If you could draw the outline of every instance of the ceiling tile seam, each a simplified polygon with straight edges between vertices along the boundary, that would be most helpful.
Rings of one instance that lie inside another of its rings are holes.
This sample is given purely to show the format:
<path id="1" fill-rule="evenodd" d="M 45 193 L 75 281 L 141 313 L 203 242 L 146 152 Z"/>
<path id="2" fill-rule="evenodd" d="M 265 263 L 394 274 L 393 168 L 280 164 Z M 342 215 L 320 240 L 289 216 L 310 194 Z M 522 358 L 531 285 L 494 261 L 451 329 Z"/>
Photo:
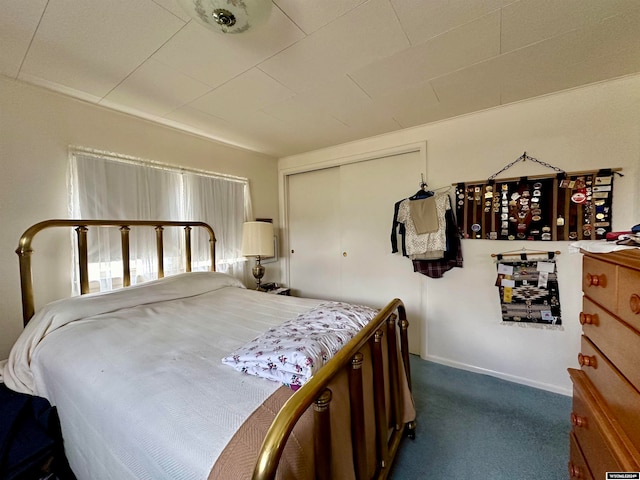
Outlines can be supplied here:
<path id="1" fill-rule="evenodd" d="M 193 109 L 206 116 L 211 117 L 216 120 L 224 123 L 228 125 L 232 126 L 233 124 L 229 122 L 229 120 L 223 118 L 215 115 L 209 112 L 204 111 L 194 107 L 190 107 Z M 175 109 L 171 111 L 162 115 L 163 116 L 159 117 L 169 121 L 177 121 L 168 117 L 178 109 Z M 185 104 L 182 106 L 186 106 L 189 104 Z M 198 127 L 192 127 L 195 128 L 200 128 Z M 178 123 L 183 123 L 182 121 Z M 185 124 L 188 125 L 190 124 Z"/>
<path id="2" fill-rule="evenodd" d="M 158 58 L 150 57 L 142 63 L 146 63 L 146 61 L 151 60 L 160 64 L 167 68 L 179 73 L 185 77 L 189 78 L 191 80 L 207 87 L 211 90 L 210 91 L 214 90 L 218 86 L 211 85 L 193 76 L 175 68 L 175 67 Z"/>
<path id="3" fill-rule="evenodd" d="M 435 97 L 438 103 L 438 104 L 442 104 L 442 103 L 436 90 L 431 80 L 428 81 L 428 82 Z"/>
<path id="4" fill-rule="evenodd" d="M 489 61 L 492 61 L 501 57 L 505 55 L 509 55 L 513 52 L 509 52 L 504 54 L 497 54 L 483 59 L 476 62 L 470 63 L 463 66 L 426 79 L 422 79 L 416 83 L 411 82 L 411 83 L 404 85 L 404 87 L 416 87 L 424 85 L 427 83 L 431 84 L 432 81 L 437 80 L 442 78 L 465 70 L 471 67 L 477 66 Z M 376 101 L 376 98 L 371 97 L 359 84 L 354 80 L 357 86 L 374 101 Z M 435 90 L 432 85 L 431 86 L 435 94 Z"/>
<path id="5" fill-rule="evenodd" d="M 592 28 L 596 25 L 601 25 L 606 21 L 616 17 L 624 17 L 624 13 L 618 13 L 608 17 L 605 19 L 601 19 L 597 22 L 590 24 L 570 29 L 554 35 L 544 38 L 505 52 L 501 52 L 501 56 L 503 53 L 504 55 L 513 53 L 540 44 L 544 42 L 550 41 L 569 34 L 583 30 L 586 31 Z"/>
<path id="6" fill-rule="evenodd" d="M 497 8 L 487 13 L 476 17 L 471 20 L 457 25 L 449 29 L 431 37 L 427 38 L 420 42 L 414 45 L 410 45 L 413 47 L 424 44 L 431 41 L 443 36 L 456 30 L 460 28 L 464 27 L 481 19 L 489 16 L 494 14 L 498 11 L 503 9 L 501 8 Z"/>
<path id="7" fill-rule="evenodd" d="M 259 63 L 254 66 L 259 69 L 264 73 L 267 74 L 261 67 L 265 62 L 295 46 L 306 39 L 315 35 L 332 24 L 338 19 L 361 7 L 366 3 L 372 0 L 368 0 L 348 10 L 332 20 L 332 21 L 324 25 L 313 32 L 307 33 L 294 22 L 292 21 L 300 30 L 305 36 L 291 44 L 279 51 L 266 58 Z M 291 89 L 289 86 L 283 85 L 287 88 Z M 285 16 L 289 17 L 285 12 Z M 298 93 L 304 93 L 302 92 L 295 92 Z M 281 11 L 280 7 L 278 7 Z"/>
<path id="8" fill-rule="evenodd" d="M 293 93 L 294 94 L 286 98 L 292 98 L 297 96 L 302 92 L 297 92 L 297 91 L 284 84 L 279 80 L 268 73 L 259 68 L 259 64 L 254 67 L 257 68 L 268 77 L 285 89 Z"/>
<path id="9" fill-rule="evenodd" d="M 512 54 L 516 51 L 509 51 L 511 52 L 502 53 L 491 56 L 483 59 L 476 62 L 470 63 L 460 68 L 455 69 L 428 79 L 426 81 L 430 82 L 434 80 L 437 80 L 452 74 L 460 72 L 469 68 L 477 66 L 487 62 L 496 60 Z"/>
<path id="10" fill-rule="evenodd" d="M 15 76 L 16 81 L 19 78 L 21 71 L 31 48 L 33 42 L 38 31 L 48 6 L 50 0 L 47 0 L 37 24 L 34 30 L 26 50 Z"/>
<path id="11" fill-rule="evenodd" d="M 168 112 L 164 114 L 165 117 L 179 110 L 184 107 L 188 106 L 194 102 L 199 100 L 205 96 L 215 91 L 219 87 L 212 87 L 211 89 L 199 96 L 181 104 Z M 190 107 L 202 113 L 212 115 L 209 113 L 194 106 Z"/>
<path id="12" fill-rule="evenodd" d="M 389 0 L 389 4 L 392 10 L 393 11 L 397 21 L 400 26 L 403 33 L 407 41 L 408 45 L 413 46 L 413 45 L 410 39 L 400 18 L 396 10 L 392 0 Z"/>
<path id="13" fill-rule="evenodd" d="M 273 1 L 274 5 L 281 11 L 283 15 L 289 19 L 297 28 L 307 36 L 309 34 L 292 18 L 278 5 L 276 1 Z"/>
<path id="14" fill-rule="evenodd" d="M 222 83 L 216 86 L 212 86 L 210 90 L 195 98 L 191 99 L 191 100 L 180 105 L 164 115 L 169 115 L 183 107 L 191 104 L 195 102 L 212 93 L 218 89 L 224 86 L 230 82 L 236 79 L 255 68 L 257 68 L 270 78 L 276 82 L 283 87 L 293 92 L 295 97 L 296 92 L 295 92 L 265 72 L 259 69 L 257 65 L 254 65 L 232 77 L 226 80 Z M 204 113 L 211 114 L 194 106 L 193 108 L 198 111 Z"/>
<path id="15" fill-rule="evenodd" d="M 106 94 L 101 97 L 101 101 L 103 100 L 116 89 L 121 85 L 132 75 L 139 69 L 149 60 L 164 46 L 183 29 L 191 22 L 186 22 L 164 42 L 157 48 L 146 58 L 141 62 L 132 70 L 119 82 L 109 90 Z"/>
<path id="16" fill-rule="evenodd" d="M 159 3 L 155 0 L 150 0 L 158 6 L 165 10 L 165 11 L 169 13 L 178 19 L 184 22 L 185 20 L 180 17 L 170 10 L 163 5 Z"/>
<path id="17" fill-rule="evenodd" d="M 374 101 L 374 99 L 365 91 L 351 75 L 352 74 L 347 73 L 346 76 L 356 85 L 359 90 L 367 96 L 370 100 Z"/>
<path id="18" fill-rule="evenodd" d="M 327 114 L 328 117 L 336 121 L 346 127 L 351 128 L 353 126 L 345 122 L 331 114 Z"/>
<path id="19" fill-rule="evenodd" d="M 291 125 L 291 122 L 289 122 L 281 118 L 280 118 L 265 110 L 264 111 L 264 107 L 262 107 L 257 110 L 256 111 L 261 113 L 279 122 L 284 126 Z"/>
<path id="20" fill-rule="evenodd" d="M 362 2 L 347 10 L 333 19 L 329 22 L 323 25 L 316 30 L 312 32 L 307 34 L 304 30 L 301 29 L 306 36 L 311 36 L 324 29 L 335 22 L 339 19 L 362 7 L 367 3 L 368 3 L 372 0 L 366 0 Z M 386 0 L 390 2 L 392 0 Z"/>
<path id="21" fill-rule="evenodd" d="M 263 70 L 261 67 L 264 63 L 278 55 L 284 52 L 290 48 L 292 48 L 300 42 L 314 34 L 308 34 L 303 30 L 294 22 L 293 22 L 296 26 L 304 35 L 304 37 L 300 39 L 267 57 L 262 60 L 258 63 L 254 65 L 246 71 L 252 68 L 256 68 L 265 74 L 269 76 L 274 80 L 281 84 L 283 86 L 291 90 L 291 88 L 283 84 Z"/>

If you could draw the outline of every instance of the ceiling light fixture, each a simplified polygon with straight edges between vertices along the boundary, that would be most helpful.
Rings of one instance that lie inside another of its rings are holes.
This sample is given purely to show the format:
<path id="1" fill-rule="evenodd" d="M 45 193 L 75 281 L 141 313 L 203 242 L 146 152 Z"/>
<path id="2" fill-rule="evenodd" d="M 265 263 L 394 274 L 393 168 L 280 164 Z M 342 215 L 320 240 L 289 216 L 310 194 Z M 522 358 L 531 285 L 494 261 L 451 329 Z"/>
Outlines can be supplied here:
<path id="1" fill-rule="evenodd" d="M 228 34 L 235 34 L 242 33 L 261 24 L 266 23 L 270 15 L 272 7 L 272 0 L 177 0 L 178 4 L 193 18 L 201 24 L 217 32 Z"/>

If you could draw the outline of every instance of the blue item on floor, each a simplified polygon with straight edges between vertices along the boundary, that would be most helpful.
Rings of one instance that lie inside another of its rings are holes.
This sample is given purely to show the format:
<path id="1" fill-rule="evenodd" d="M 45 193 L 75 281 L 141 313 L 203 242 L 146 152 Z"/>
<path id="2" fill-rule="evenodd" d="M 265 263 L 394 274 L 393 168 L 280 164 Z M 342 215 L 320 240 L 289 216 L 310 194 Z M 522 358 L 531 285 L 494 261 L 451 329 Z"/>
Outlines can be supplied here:
<path id="1" fill-rule="evenodd" d="M 74 479 L 65 457 L 57 410 L 44 398 L 20 393 L 10 390 L 4 384 L 0 384 L 0 438 L 0 478 L 8 480 L 56 479 Z"/>

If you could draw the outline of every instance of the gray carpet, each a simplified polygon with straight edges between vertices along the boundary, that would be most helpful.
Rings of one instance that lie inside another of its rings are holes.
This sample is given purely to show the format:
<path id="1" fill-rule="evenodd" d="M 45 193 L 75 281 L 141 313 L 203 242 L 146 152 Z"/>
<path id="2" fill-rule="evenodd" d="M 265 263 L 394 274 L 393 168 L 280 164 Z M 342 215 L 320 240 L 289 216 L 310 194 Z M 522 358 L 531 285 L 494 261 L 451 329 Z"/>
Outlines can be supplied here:
<path id="1" fill-rule="evenodd" d="M 417 411 L 416 440 L 404 438 L 389 477 L 394 480 L 426 479 L 523 480 L 567 480 L 568 438 L 570 427 L 571 398 L 499 379 L 425 361 L 413 355 L 411 361 L 413 388 Z"/>

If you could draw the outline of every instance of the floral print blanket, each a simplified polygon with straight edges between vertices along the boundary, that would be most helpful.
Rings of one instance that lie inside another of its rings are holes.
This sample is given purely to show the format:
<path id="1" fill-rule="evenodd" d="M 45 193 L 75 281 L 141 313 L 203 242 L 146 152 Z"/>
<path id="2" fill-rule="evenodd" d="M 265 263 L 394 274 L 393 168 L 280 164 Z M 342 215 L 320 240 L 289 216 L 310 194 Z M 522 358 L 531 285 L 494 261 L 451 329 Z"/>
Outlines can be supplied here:
<path id="1" fill-rule="evenodd" d="M 362 329 L 370 321 L 375 317 L 378 311 L 369 307 L 339 302 L 330 302 L 321 304 L 297 317 L 267 331 L 222 359 L 223 363 L 231 366 L 241 372 L 279 382 L 295 390 L 301 386 Z"/>

